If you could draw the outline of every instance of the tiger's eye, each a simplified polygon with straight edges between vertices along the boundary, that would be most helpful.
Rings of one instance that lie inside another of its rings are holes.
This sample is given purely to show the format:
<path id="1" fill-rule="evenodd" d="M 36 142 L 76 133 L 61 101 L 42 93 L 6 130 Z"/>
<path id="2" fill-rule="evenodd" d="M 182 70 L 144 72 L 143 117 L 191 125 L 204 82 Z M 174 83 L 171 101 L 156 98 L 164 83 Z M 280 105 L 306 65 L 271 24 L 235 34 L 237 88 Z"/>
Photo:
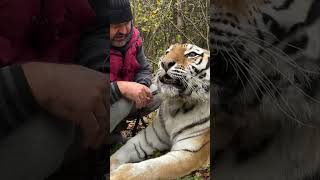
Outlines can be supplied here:
<path id="1" fill-rule="evenodd" d="M 195 53 L 195 52 L 191 52 L 186 55 L 189 57 L 194 57 L 198 55 L 198 54 Z"/>

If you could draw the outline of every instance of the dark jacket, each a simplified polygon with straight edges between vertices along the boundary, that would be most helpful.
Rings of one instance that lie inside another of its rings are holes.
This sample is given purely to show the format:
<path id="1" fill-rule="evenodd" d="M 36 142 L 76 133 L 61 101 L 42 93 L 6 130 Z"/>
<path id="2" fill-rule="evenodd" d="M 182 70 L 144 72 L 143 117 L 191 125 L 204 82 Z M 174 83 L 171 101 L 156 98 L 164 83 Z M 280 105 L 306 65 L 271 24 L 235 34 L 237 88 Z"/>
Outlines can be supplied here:
<path id="1" fill-rule="evenodd" d="M 0 111 L 1 115 L 0 124 L 0 138 L 16 128 L 39 108 L 32 95 L 20 64 L 24 62 L 36 61 L 66 63 L 79 63 L 95 69 L 107 72 L 105 64 L 107 47 L 106 32 L 107 25 L 101 9 L 98 13 L 97 11 L 99 7 L 107 7 L 99 4 L 98 0 L 23 0 L 0 0 L 0 100 Z M 82 44 L 92 40 L 96 40 L 96 44 Z"/>

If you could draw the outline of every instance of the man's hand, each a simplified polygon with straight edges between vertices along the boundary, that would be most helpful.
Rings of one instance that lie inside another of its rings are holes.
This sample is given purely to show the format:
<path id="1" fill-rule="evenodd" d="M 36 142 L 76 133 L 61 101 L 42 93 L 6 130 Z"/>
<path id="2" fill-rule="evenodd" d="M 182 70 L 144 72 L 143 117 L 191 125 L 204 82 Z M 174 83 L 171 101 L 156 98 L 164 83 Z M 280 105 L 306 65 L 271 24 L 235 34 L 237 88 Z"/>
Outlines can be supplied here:
<path id="1" fill-rule="evenodd" d="M 152 94 L 149 88 L 144 85 L 135 82 L 119 81 L 118 80 L 117 84 L 122 95 L 134 102 L 135 102 L 137 110 L 138 109 L 139 109 L 146 106 L 152 99 Z"/>
<path id="2" fill-rule="evenodd" d="M 96 147 L 102 143 L 107 133 L 107 108 L 106 101 L 109 88 L 108 87 L 108 80 L 106 75 L 102 73 L 77 65 L 69 65 L 46 63 L 33 62 L 22 65 L 26 77 L 36 100 L 42 108 L 46 109 L 50 113 L 62 119 L 71 120 L 83 130 L 84 142 L 85 147 Z"/>

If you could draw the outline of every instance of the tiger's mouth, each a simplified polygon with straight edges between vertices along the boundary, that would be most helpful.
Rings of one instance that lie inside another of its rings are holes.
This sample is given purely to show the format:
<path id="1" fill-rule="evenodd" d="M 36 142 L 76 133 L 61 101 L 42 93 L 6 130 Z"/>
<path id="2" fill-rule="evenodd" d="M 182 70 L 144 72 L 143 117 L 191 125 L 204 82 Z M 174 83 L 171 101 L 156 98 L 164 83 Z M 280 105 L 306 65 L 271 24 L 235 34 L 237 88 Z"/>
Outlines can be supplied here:
<path id="1" fill-rule="evenodd" d="M 185 86 L 183 82 L 179 79 L 172 78 L 172 77 L 167 74 L 164 75 L 159 77 L 159 81 L 164 84 L 171 85 L 178 89 L 183 90 L 181 89 L 185 89 Z"/>

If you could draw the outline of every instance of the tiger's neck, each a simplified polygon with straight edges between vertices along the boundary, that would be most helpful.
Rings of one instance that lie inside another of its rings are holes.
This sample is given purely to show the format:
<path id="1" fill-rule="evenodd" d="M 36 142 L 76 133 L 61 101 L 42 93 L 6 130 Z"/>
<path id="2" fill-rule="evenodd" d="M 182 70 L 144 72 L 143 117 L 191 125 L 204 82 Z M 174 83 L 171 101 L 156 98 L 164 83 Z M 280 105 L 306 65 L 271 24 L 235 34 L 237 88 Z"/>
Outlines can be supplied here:
<path id="1" fill-rule="evenodd" d="M 178 113 L 182 113 L 185 114 L 191 111 L 196 107 L 202 106 L 205 102 L 197 101 L 189 101 L 185 99 L 177 99 L 173 98 L 171 99 L 167 99 L 164 101 L 166 108 L 169 113 L 169 114 L 171 117 L 175 117 Z"/>

